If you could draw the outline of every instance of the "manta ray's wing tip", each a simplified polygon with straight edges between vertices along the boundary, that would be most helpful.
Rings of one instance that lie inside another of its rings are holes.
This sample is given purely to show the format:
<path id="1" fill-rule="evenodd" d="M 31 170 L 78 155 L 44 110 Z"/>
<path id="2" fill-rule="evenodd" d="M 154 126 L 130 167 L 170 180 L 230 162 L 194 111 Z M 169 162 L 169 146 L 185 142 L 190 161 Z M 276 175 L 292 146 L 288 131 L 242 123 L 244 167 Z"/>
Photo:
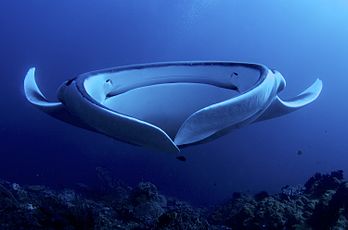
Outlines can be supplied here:
<path id="1" fill-rule="evenodd" d="M 32 67 L 27 71 L 34 74 L 36 70 L 36 67 Z"/>
<path id="2" fill-rule="evenodd" d="M 30 88 L 33 83 L 36 85 L 35 74 L 36 69 L 35 67 L 31 67 L 27 72 L 27 73 L 24 80 L 24 84 L 25 90 Z"/>
<path id="3" fill-rule="evenodd" d="M 319 78 L 317 78 L 313 84 L 314 85 L 318 86 L 316 87 L 322 88 L 323 84 L 323 81 Z"/>
<path id="4" fill-rule="evenodd" d="M 45 98 L 39 89 L 36 82 L 35 75 L 35 67 L 33 67 L 29 69 L 25 77 L 24 82 L 24 89 L 25 95 L 28 101 L 34 104 L 36 104 L 40 101 L 45 100 Z"/>
<path id="5" fill-rule="evenodd" d="M 305 106 L 311 103 L 317 99 L 321 93 L 323 85 L 323 83 L 321 79 L 317 78 L 313 84 L 311 85 L 305 90 L 297 96 L 289 100 L 285 101 L 284 101 L 279 98 L 278 99 L 281 104 L 289 110 L 295 109 L 295 110 Z"/>
<path id="6" fill-rule="evenodd" d="M 311 100 L 309 99 L 310 101 L 314 101 L 320 94 L 322 90 L 323 86 L 323 83 L 321 79 L 317 78 L 313 84 L 305 90 L 302 94 L 312 94 Z"/>
<path id="7" fill-rule="evenodd" d="M 317 83 L 320 87 L 321 90 L 323 87 L 323 81 L 320 79 L 318 77 L 316 81 Z"/>
<path id="8" fill-rule="evenodd" d="M 62 104 L 59 102 L 48 102 L 45 96 L 43 95 L 38 86 L 35 77 L 35 73 L 36 69 L 37 68 L 33 67 L 28 70 L 28 71 L 25 77 L 24 82 L 24 92 L 27 100 L 32 104 L 42 109 L 49 107 L 54 107 L 59 106 Z"/>

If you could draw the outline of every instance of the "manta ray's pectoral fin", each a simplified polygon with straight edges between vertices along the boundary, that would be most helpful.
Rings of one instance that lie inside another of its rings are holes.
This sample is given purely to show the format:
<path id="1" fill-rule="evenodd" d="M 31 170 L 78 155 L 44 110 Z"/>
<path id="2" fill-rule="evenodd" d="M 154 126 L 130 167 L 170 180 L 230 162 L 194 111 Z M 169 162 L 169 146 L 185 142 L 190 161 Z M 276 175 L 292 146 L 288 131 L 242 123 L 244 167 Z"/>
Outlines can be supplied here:
<path id="1" fill-rule="evenodd" d="M 319 96 L 322 89 L 322 81 L 318 78 L 312 85 L 300 94 L 297 96 L 289 100 L 285 101 L 281 99 L 277 96 L 276 97 L 266 110 L 255 122 L 256 122 L 273 118 L 281 116 L 287 114 L 305 106 L 312 102 Z"/>
<path id="2" fill-rule="evenodd" d="M 59 102 L 49 102 L 42 93 L 38 87 L 35 78 L 35 68 L 31 68 L 27 73 L 24 82 L 24 89 L 25 95 L 28 101 L 36 107 L 46 113 L 50 115 L 55 117 L 55 114 L 64 109 L 63 103 Z"/>
<path id="3" fill-rule="evenodd" d="M 35 68 L 30 68 L 25 77 L 24 82 L 24 89 L 25 95 L 28 101 L 33 105 L 42 111 L 57 119 L 85 129 L 94 130 L 90 127 L 83 123 L 77 118 L 69 113 L 66 109 L 63 103 L 59 102 L 49 102 L 40 90 L 36 82 L 35 77 Z"/>

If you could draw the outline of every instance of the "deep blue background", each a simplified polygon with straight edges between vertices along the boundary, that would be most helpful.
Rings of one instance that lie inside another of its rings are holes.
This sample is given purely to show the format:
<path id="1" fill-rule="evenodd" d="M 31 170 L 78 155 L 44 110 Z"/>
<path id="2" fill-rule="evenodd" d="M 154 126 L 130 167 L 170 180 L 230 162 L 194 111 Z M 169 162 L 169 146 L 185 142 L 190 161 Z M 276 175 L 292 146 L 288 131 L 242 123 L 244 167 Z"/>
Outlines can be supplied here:
<path id="1" fill-rule="evenodd" d="M 93 185 L 97 180 L 95 169 L 99 165 L 109 168 L 115 177 L 133 185 L 142 180 L 149 180 L 155 183 L 163 193 L 190 201 L 194 204 L 210 204 L 227 198 L 235 191 L 254 192 L 259 190 L 278 191 L 282 185 L 303 183 L 313 173 L 341 169 L 348 171 L 348 121 L 348 90 L 348 2 L 344 0 L 199 0 L 183 1 L 145 0 L 0 0 L 0 65 L 1 69 L 0 126 L 0 178 L 27 184 L 48 184 L 54 186 L 71 186 L 77 182 Z M 93 133 L 78 129 L 51 118 L 34 108 L 25 100 L 23 90 L 23 77 L 30 66 L 37 66 L 37 79 L 43 91 L 51 100 L 55 100 L 56 88 L 64 81 L 84 72 L 118 65 L 177 60 L 216 60 L 258 62 L 280 71 L 287 80 L 288 86 L 281 96 L 285 98 L 294 96 L 307 87 L 318 77 L 324 81 L 324 89 L 319 99 L 309 106 L 291 115 L 245 127 L 214 142 L 185 149 L 188 159 L 185 163 L 178 161 L 169 154 L 156 152 L 127 145 Z M 295 154 L 302 149 L 303 155 Z"/>

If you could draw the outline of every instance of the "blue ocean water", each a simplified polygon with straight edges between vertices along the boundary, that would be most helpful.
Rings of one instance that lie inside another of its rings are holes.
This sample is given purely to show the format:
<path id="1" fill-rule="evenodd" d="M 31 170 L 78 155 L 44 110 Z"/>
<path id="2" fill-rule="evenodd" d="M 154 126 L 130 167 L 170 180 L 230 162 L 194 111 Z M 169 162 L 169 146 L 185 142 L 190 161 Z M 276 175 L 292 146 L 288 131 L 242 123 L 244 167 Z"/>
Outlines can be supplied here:
<path id="1" fill-rule="evenodd" d="M 253 192 L 264 190 L 276 193 L 282 185 L 302 183 L 315 172 L 327 172 L 338 169 L 348 170 L 347 116 L 348 112 L 347 94 L 348 48 L 348 2 L 344 0 L 327 1 L 323 0 L 263 0 L 195 0 L 181 1 L 93 0 L 89 1 L 71 0 L 50 1 L 42 0 L 2 0 L 0 10 L 1 111 L 0 120 L 0 178 L 26 184 L 45 184 L 58 187 L 68 187 L 80 182 L 91 186 L 97 184 L 96 167 L 102 166 L 110 170 L 114 176 L 133 186 L 140 181 L 150 181 L 157 185 L 162 193 L 180 198 L 196 205 L 211 204 L 227 199 L 234 191 Z M 25 100 L 23 89 L 23 81 L 26 71 L 34 65 L 37 69 L 37 79 L 43 91 L 51 100 L 55 100 L 57 87 L 64 81 L 84 72 L 120 65 L 165 61 L 182 61 L 186 60 L 213 60 L 255 62 L 264 64 L 281 72 L 287 80 L 287 89 L 280 95 L 285 98 L 295 96 L 318 78 L 323 79 L 324 89 L 319 99 L 306 108 L 286 116 L 245 127 L 210 143 L 187 148 L 182 151 L 189 159 L 184 163 L 169 154 L 136 147 L 67 125 L 50 117 L 35 109 Z M 303 154 L 297 154 L 300 149 Z"/>

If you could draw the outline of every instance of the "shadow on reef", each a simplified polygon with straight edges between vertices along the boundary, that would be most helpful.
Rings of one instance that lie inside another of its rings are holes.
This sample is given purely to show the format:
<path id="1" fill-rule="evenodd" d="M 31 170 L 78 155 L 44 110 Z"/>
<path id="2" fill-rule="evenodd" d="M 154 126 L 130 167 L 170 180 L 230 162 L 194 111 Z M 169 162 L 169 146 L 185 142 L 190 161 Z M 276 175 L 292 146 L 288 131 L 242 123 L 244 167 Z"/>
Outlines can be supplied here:
<path id="1" fill-rule="evenodd" d="M 76 189 L 54 190 L 42 185 L 36 185 L 22 186 L 18 184 L 0 180 L 0 229 L 135 229 L 175 229 L 179 230 L 200 229 L 225 230 L 230 229 L 237 230 L 241 229 L 252 230 L 265 229 L 269 230 L 286 229 L 310 229 L 314 230 L 337 229 L 348 229 L 348 182 L 343 180 L 343 171 L 335 171 L 330 174 L 316 174 L 312 177 L 302 186 L 284 186 L 278 194 L 270 195 L 266 192 L 261 192 L 253 196 L 239 193 L 234 193 L 231 199 L 214 207 L 194 208 L 187 203 L 160 194 L 156 186 L 149 182 L 141 182 L 134 189 L 119 181 L 115 180 L 105 168 L 97 168 L 97 174 L 103 185 L 99 191 L 94 191 L 84 184 L 78 184 Z"/>

